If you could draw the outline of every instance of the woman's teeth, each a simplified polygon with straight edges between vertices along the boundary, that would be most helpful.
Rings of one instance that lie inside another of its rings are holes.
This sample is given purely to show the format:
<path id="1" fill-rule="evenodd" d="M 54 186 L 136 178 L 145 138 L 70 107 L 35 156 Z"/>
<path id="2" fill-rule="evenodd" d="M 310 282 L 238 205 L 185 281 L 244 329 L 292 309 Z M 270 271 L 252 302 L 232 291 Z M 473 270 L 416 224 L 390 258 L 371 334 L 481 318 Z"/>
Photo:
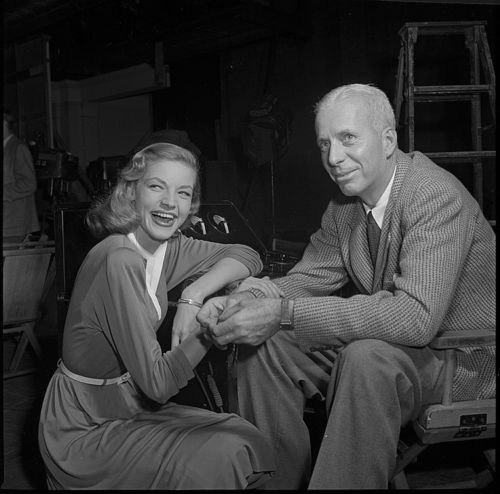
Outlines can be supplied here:
<path id="1" fill-rule="evenodd" d="M 168 213 L 157 212 L 153 212 L 152 215 L 155 219 L 157 221 L 163 224 L 169 225 L 173 223 L 175 221 L 176 217 L 175 215 Z"/>

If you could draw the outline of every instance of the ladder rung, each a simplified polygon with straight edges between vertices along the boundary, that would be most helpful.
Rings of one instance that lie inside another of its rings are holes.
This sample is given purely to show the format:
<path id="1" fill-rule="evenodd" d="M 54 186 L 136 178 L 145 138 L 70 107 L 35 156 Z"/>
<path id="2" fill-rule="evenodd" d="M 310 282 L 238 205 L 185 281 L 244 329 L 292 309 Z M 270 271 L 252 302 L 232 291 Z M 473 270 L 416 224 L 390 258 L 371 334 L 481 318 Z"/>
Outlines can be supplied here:
<path id="1" fill-rule="evenodd" d="M 425 152 L 425 155 L 432 159 L 440 161 L 454 162 L 465 162 L 477 159 L 486 158 L 494 158 L 496 155 L 496 150 L 490 150 L 486 151 L 469 151 L 447 152 Z"/>
<path id="2" fill-rule="evenodd" d="M 471 94 L 479 92 L 486 92 L 490 90 L 490 86 L 486 84 L 478 84 L 474 85 L 454 85 L 432 86 L 414 86 L 414 95 L 427 94 L 433 95 L 462 94 Z"/>
<path id="3" fill-rule="evenodd" d="M 414 95 L 414 102 L 425 103 L 441 101 L 471 101 L 477 95 L 473 94 L 425 94 L 421 95 Z"/>
<path id="4" fill-rule="evenodd" d="M 476 26 L 487 25 L 487 21 L 463 21 L 453 22 L 440 21 L 436 22 L 418 22 L 406 23 L 399 31 L 400 35 L 410 28 L 418 28 L 418 35 L 436 35 L 459 34 L 464 32 L 468 29 Z"/>

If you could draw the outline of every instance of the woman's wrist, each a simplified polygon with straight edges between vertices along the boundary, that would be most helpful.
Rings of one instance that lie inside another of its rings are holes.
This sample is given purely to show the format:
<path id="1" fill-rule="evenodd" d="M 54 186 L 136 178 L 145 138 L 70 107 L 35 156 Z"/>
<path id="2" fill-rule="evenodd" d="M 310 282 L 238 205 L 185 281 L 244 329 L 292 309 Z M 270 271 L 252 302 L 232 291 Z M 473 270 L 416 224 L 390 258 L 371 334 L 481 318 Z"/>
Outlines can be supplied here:
<path id="1" fill-rule="evenodd" d="M 198 333 L 189 336 L 179 344 L 179 348 L 182 350 L 192 367 L 195 368 L 210 348 L 213 343 L 205 337 L 202 333 Z"/>
<path id="2" fill-rule="evenodd" d="M 192 306 L 198 308 L 198 309 L 202 307 L 203 305 L 203 303 L 202 302 L 198 302 L 197 300 L 189 298 L 184 298 L 182 297 L 178 299 L 177 304 L 184 304 Z"/>
<path id="3" fill-rule="evenodd" d="M 183 299 L 186 300 L 191 300 L 200 304 L 203 305 L 205 295 L 199 291 L 195 289 L 190 287 L 186 287 L 182 292 L 180 297 L 179 300 Z"/>

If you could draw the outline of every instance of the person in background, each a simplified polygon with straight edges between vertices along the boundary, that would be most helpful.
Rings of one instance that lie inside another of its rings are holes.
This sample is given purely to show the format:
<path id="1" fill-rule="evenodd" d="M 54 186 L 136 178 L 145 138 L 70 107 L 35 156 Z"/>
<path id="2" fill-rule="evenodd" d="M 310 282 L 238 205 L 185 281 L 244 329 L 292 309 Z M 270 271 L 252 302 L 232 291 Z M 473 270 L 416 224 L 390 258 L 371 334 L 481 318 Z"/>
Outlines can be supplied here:
<path id="1" fill-rule="evenodd" d="M 9 110 L 4 109 L 3 120 L 3 242 L 22 242 L 30 234 L 39 232 L 40 228 L 35 199 L 35 194 L 37 187 L 37 183 L 33 161 L 30 151 L 27 145 L 13 133 L 15 120 Z"/>
<path id="2" fill-rule="evenodd" d="M 275 468 L 270 446 L 255 426 L 236 415 L 180 405 L 170 401 L 194 375 L 193 370 L 211 347 L 195 318 L 205 298 L 230 283 L 259 272 L 263 266 L 258 253 L 244 245 L 219 244 L 187 237 L 179 230 L 188 224 L 201 203 L 197 158 L 190 152 L 174 144 L 156 143 L 139 150 L 121 172 L 118 182 L 104 201 L 98 202 L 88 213 L 88 224 L 96 235 L 105 236 L 87 255 L 78 272 L 69 306 L 63 334 L 62 357 L 46 391 L 39 421 L 39 446 L 47 471 L 48 487 L 56 489 L 241 489 L 256 487 L 267 480 Z M 168 308 L 167 291 L 196 274 L 202 275 L 183 289 L 173 323 L 171 349 L 163 353 L 155 333 L 164 319 Z"/>
<path id="3" fill-rule="evenodd" d="M 317 105 L 315 124 L 322 165 L 342 194 L 335 194 L 324 213 L 320 229 L 313 234 L 300 262 L 283 277 L 272 281 L 250 278 L 240 285 L 236 294 L 209 299 L 197 317 L 218 344 L 239 343 L 239 356 L 236 368 L 240 414 L 256 425 L 274 444 L 278 472 L 265 488 L 356 489 L 362 488 L 387 489 L 393 473 L 401 427 L 416 417 L 423 405 L 441 402 L 443 387 L 443 356 L 427 346 L 436 335 L 447 330 L 495 329 L 496 319 L 496 238 L 476 201 L 458 179 L 417 151 L 407 154 L 398 149 L 394 114 L 386 95 L 373 85 L 353 84 L 337 88 L 324 96 Z M 458 351 L 453 388 L 454 397 L 460 401 L 495 397 L 495 349 L 491 347 Z M 328 421 L 314 468 L 309 482 L 311 461 L 308 430 L 303 420 L 305 401 L 313 396 L 326 397 Z M 342 299 L 337 292 L 350 281 L 356 288 L 354 295 Z"/>

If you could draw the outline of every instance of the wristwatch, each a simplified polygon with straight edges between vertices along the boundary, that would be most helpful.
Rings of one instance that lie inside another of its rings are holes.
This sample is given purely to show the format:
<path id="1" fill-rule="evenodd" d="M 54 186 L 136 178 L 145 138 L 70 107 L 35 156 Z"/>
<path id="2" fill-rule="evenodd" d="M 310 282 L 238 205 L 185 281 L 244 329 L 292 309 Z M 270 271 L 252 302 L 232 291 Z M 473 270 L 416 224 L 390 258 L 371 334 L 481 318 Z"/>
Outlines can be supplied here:
<path id="1" fill-rule="evenodd" d="M 281 301 L 281 317 L 279 327 L 280 330 L 293 330 L 293 303 L 291 299 L 282 298 Z"/>

